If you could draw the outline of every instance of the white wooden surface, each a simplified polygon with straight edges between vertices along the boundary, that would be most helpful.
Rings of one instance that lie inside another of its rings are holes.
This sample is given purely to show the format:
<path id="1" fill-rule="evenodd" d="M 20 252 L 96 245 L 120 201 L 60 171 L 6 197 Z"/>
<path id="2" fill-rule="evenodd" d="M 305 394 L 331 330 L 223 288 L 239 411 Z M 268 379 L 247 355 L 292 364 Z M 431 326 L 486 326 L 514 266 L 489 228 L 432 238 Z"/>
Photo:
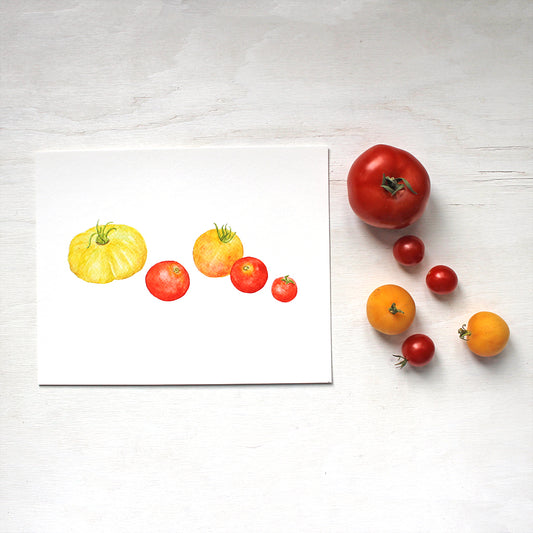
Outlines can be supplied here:
<path id="1" fill-rule="evenodd" d="M 1 131 L 0 532 L 153 532 L 530 532 L 533 526 L 533 425 L 531 295 L 532 223 L 532 4 L 526 0 L 401 2 L 397 0 L 310 2 L 137 0 L 128 1 L 8 0 L 0 4 L 1 74 Z M 311 143 L 330 146 L 332 306 L 334 385 L 326 386 L 40 388 L 36 387 L 34 153 L 38 149 L 133 148 L 212 145 Z M 410 150 L 423 162 L 433 179 L 431 205 L 420 222 L 405 232 L 376 231 L 359 223 L 348 207 L 345 186 L 347 170 L 358 153 L 380 141 Z M 435 362 L 421 371 L 395 369 L 391 353 L 397 352 L 401 339 L 384 339 L 367 325 L 363 309 L 369 291 L 386 281 L 402 284 L 412 292 L 420 310 L 413 330 L 429 333 L 438 345 Z M 513 336 L 503 356 L 485 361 L 472 357 L 455 333 L 459 325 L 480 309 L 493 310 L 507 319 Z M 390 245 L 399 235 L 413 231 L 426 241 L 427 257 L 419 268 L 407 271 L 393 263 Z M 455 268 L 461 287 L 449 298 L 436 298 L 426 291 L 423 280 L 426 269 L 440 262 Z"/>

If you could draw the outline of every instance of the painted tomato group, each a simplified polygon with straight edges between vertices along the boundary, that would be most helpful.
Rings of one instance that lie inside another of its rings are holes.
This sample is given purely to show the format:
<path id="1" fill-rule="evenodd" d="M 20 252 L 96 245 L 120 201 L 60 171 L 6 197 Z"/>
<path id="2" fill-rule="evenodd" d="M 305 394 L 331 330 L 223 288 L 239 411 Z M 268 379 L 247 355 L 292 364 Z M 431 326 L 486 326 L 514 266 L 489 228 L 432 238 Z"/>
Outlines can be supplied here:
<path id="1" fill-rule="evenodd" d="M 426 207 L 430 193 L 430 181 L 428 173 L 421 163 L 412 155 L 408 152 L 388 145 L 381 144 L 372 147 L 364 152 L 356 159 L 350 168 L 347 181 L 349 202 L 352 209 L 363 221 L 372 226 L 390 229 L 399 229 L 410 225 L 420 218 Z"/>
<path id="2" fill-rule="evenodd" d="M 272 294 L 275 299 L 281 302 L 287 302 L 291 301 L 296 297 L 297 293 L 297 285 L 295 281 L 290 276 L 286 275 L 286 276 L 276 278 L 273 283 L 271 289 Z"/>
<path id="3" fill-rule="evenodd" d="M 232 284 L 240 291 L 246 293 L 255 293 L 264 287 L 268 278 L 268 270 L 264 263 L 259 259 L 252 257 L 243 257 L 235 262 L 231 268 L 230 277 Z"/>
<path id="4" fill-rule="evenodd" d="M 183 297 L 189 288 L 190 280 L 187 270 L 179 263 L 175 261 L 167 260 L 169 261 L 162 261 L 152 266 L 148 271 L 145 278 L 146 285 L 150 293 L 157 298 L 164 301 L 173 301 Z"/>

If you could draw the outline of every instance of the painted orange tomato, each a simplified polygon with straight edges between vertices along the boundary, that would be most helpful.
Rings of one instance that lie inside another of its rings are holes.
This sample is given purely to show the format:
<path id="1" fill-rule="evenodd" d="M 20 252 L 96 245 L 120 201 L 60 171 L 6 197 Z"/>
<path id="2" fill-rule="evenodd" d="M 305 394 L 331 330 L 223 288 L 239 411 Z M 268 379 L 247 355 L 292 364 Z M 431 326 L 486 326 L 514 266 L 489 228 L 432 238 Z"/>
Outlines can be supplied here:
<path id="1" fill-rule="evenodd" d="M 164 301 L 173 301 L 183 297 L 189 288 L 190 284 L 190 279 L 187 271 L 179 262 L 168 260 L 162 261 L 152 266 L 148 271 L 145 278 L 146 285 L 150 293 L 157 298 Z"/>
<path id="2" fill-rule="evenodd" d="M 233 232 L 229 226 L 225 225 L 219 228 L 215 223 L 215 229 L 211 229 L 199 236 L 195 242 L 193 249 L 193 259 L 196 266 L 200 272 L 209 277 L 223 277 L 229 275 L 233 264 L 239 259 L 243 257 L 243 246 L 239 237 Z"/>
<path id="3" fill-rule="evenodd" d="M 494 313 L 486 311 L 481 311 L 473 315 L 469 320 L 467 325 L 464 324 L 458 331 L 460 338 L 467 341 L 468 348 L 475 354 L 482 357 L 491 357 L 497 355 L 502 352 L 506 345 L 510 335 L 510 331 L 506 322 L 498 315 Z"/>
<path id="4" fill-rule="evenodd" d="M 127 225 L 108 223 L 101 225 L 97 222 L 96 226 L 74 237 L 70 244 L 68 256 L 68 260 L 71 271 L 82 280 L 92 283 L 104 284 L 116 280 L 128 278 L 141 270 L 145 263 L 147 256 L 147 248 L 143 237 L 137 230 Z"/>
<path id="5" fill-rule="evenodd" d="M 397 285 L 392 284 L 388 284 L 379 287 L 372 292 L 368 298 L 366 310 L 369 323 L 377 330 L 388 335 L 394 335 L 402 333 L 408 329 L 412 323 L 415 317 L 416 309 L 415 303 L 409 292 Z"/>
<path id="6" fill-rule="evenodd" d="M 268 278 L 268 273 L 267 268 L 261 260 L 253 257 L 243 257 L 235 262 L 231 268 L 230 279 L 235 287 L 242 292 L 249 293 L 255 293 L 264 287 Z"/>

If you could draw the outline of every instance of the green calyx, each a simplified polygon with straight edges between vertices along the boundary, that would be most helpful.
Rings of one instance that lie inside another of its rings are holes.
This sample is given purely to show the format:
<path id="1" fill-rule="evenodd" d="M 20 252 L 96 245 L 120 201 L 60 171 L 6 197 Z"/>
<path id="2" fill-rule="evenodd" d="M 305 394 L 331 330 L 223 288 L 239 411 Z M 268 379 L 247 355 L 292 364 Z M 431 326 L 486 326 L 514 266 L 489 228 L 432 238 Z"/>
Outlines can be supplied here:
<path id="1" fill-rule="evenodd" d="M 397 358 L 399 360 L 394 365 L 400 368 L 404 368 L 407 364 L 408 362 L 407 358 L 406 358 L 402 355 L 393 354 L 393 356 Z"/>
<path id="2" fill-rule="evenodd" d="M 219 240 L 223 243 L 229 243 L 235 237 L 236 233 L 231 231 L 231 228 L 226 224 L 222 226 L 219 228 L 215 222 L 215 226 Z"/>
<path id="3" fill-rule="evenodd" d="M 96 232 L 92 233 L 90 236 L 87 248 L 89 248 L 91 244 L 92 238 L 96 235 L 95 243 L 99 245 L 104 245 L 108 243 L 110 239 L 109 238 L 109 233 L 112 231 L 118 229 L 115 227 L 106 227 L 113 223 L 109 222 L 104 225 L 99 225 L 99 220 L 96 224 Z"/>
<path id="4" fill-rule="evenodd" d="M 408 181 L 404 178 L 396 178 L 384 175 L 382 180 L 381 187 L 391 194 L 393 197 L 401 190 L 406 188 L 413 194 L 417 195 L 418 193 L 414 191 L 414 190 Z"/>
<path id="5" fill-rule="evenodd" d="M 287 275 L 282 278 L 282 281 L 287 284 L 295 284 L 295 281 Z"/>
<path id="6" fill-rule="evenodd" d="M 404 312 L 400 309 L 397 308 L 396 303 L 393 302 L 390 308 L 389 307 L 389 312 L 394 315 L 398 313 L 404 314 Z"/>
<path id="7" fill-rule="evenodd" d="M 470 331 L 466 329 L 466 324 L 463 324 L 461 328 L 458 329 L 459 337 L 463 340 L 468 341 L 468 339 L 471 334 L 471 332 Z"/>

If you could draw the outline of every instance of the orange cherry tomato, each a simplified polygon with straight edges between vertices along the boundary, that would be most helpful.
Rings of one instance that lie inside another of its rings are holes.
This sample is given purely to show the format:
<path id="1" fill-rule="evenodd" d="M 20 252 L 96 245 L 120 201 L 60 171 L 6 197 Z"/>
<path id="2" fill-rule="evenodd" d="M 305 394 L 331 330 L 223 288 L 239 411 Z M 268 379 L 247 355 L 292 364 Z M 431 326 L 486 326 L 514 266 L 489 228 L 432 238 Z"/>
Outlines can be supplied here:
<path id="1" fill-rule="evenodd" d="M 379 287 L 372 292 L 368 298 L 366 310 L 369 323 L 377 330 L 388 335 L 394 335 L 402 333 L 408 329 L 415 318 L 416 308 L 414 300 L 408 292 L 400 286 L 392 284 L 388 284 Z"/>
<path id="2" fill-rule="evenodd" d="M 510 335 L 510 331 L 506 322 L 498 315 L 494 313 L 485 311 L 481 311 L 473 315 L 465 326 L 465 323 L 458 331 L 460 338 L 467 341 L 468 348 L 475 354 L 482 357 L 491 357 L 497 355 L 502 352 L 506 345 Z"/>

